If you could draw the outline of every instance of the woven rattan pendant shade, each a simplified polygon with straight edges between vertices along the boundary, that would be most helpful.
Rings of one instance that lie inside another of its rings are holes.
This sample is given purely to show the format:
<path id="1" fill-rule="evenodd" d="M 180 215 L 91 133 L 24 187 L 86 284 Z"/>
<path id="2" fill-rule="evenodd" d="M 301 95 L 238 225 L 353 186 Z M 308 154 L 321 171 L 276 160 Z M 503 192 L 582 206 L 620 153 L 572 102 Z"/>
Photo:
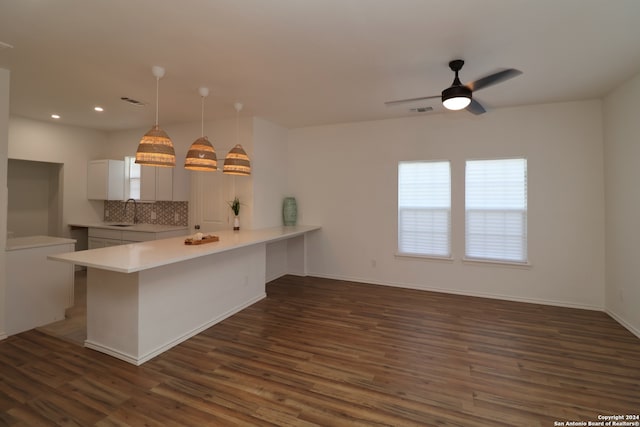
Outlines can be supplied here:
<path id="1" fill-rule="evenodd" d="M 217 171 L 217 157 L 213 146 L 204 134 L 204 109 L 205 99 L 209 93 L 209 89 L 205 87 L 200 87 L 199 91 L 201 98 L 201 137 L 194 141 L 190 147 L 186 156 L 184 165 L 185 169 L 196 171 Z"/>
<path id="2" fill-rule="evenodd" d="M 251 167 L 249 158 L 244 150 L 240 144 L 238 144 L 231 149 L 225 159 L 223 169 L 223 173 L 237 175 L 251 175 Z"/>
<path id="3" fill-rule="evenodd" d="M 171 140 L 167 134 L 158 126 L 159 83 L 159 79 L 164 76 L 165 71 L 163 67 L 154 66 L 151 71 L 156 78 L 156 116 L 155 125 L 141 139 L 137 149 L 135 163 L 148 166 L 171 167 L 175 167 L 175 151 Z"/>
<path id="4" fill-rule="evenodd" d="M 199 138 L 193 142 L 189 150 L 185 159 L 185 169 L 197 171 L 217 171 L 217 158 L 214 147 L 212 145 L 208 140 L 206 136 Z"/>
<path id="5" fill-rule="evenodd" d="M 142 138 L 137 149 L 135 163 L 143 165 L 166 167 L 175 167 L 175 152 L 171 141 L 167 134 L 155 124 Z"/>
<path id="6" fill-rule="evenodd" d="M 240 144 L 238 142 L 229 152 L 224 160 L 223 173 L 227 174 L 247 176 L 251 174 L 251 168 L 250 159 Z M 233 105 L 236 110 L 236 143 L 239 138 L 239 114 L 243 106 L 241 103 L 237 102 Z"/>

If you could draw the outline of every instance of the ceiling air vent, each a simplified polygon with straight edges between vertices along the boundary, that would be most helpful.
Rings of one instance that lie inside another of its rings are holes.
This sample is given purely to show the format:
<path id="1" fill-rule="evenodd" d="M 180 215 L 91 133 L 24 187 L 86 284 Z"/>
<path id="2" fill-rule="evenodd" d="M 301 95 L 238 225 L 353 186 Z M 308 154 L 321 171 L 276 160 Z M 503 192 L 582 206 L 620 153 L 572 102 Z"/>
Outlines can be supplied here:
<path id="1" fill-rule="evenodd" d="M 142 107 L 146 105 L 146 103 L 127 97 L 121 97 L 120 99 L 125 102 L 135 106 Z"/>
<path id="2" fill-rule="evenodd" d="M 421 113 L 426 112 L 433 111 L 433 108 L 431 107 L 420 107 L 416 108 L 411 108 L 410 111 L 412 112 L 416 112 Z"/>

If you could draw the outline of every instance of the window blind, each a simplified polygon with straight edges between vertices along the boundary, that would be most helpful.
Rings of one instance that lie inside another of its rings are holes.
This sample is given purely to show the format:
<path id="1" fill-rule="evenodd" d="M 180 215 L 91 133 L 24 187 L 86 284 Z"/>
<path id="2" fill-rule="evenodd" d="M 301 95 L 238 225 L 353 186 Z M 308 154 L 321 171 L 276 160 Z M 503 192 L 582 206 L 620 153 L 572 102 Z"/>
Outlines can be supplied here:
<path id="1" fill-rule="evenodd" d="M 436 162 L 400 162 L 398 169 L 398 252 L 402 254 L 445 257 L 451 256 L 451 189 L 450 164 L 447 160 Z"/>
<path id="2" fill-rule="evenodd" d="M 132 198 L 138 200 L 140 199 L 141 173 L 141 166 L 135 163 L 135 157 L 127 157 L 128 163 L 126 166 L 129 168 L 128 181 L 128 198 Z"/>
<path id="3" fill-rule="evenodd" d="M 467 161 L 465 178 L 466 188 L 465 198 L 466 220 L 466 258 L 516 262 L 527 262 L 527 159 L 501 159 L 499 160 L 481 160 Z"/>

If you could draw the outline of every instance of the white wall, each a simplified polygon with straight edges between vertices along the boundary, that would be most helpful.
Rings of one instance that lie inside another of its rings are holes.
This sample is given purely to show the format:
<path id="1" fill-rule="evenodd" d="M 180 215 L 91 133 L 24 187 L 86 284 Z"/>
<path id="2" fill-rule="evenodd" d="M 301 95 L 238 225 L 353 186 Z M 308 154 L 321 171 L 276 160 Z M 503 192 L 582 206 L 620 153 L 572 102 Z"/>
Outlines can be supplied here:
<path id="1" fill-rule="evenodd" d="M 288 196 L 287 190 L 288 186 L 287 172 L 288 152 L 287 141 L 288 129 L 282 127 L 260 118 L 254 118 L 253 125 L 253 145 L 254 159 L 252 167 L 254 199 L 254 213 L 253 224 L 254 228 L 262 228 L 283 225 L 282 206 L 284 197 Z M 289 273 L 287 262 L 287 249 L 289 240 L 267 244 L 266 263 L 266 280 L 270 281 Z"/>
<path id="2" fill-rule="evenodd" d="M 58 221 L 58 196 L 59 189 L 58 180 L 59 164 L 9 159 L 7 176 L 9 193 L 8 198 L 8 205 L 7 228 L 11 236 L 16 237 L 39 235 L 58 235 L 60 231 Z"/>
<path id="3" fill-rule="evenodd" d="M 640 73 L 607 96 L 604 101 L 604 143 L 606 206 L 606 310 L 621 323 L 640 337 L 640 265 L 638 259 L 640 236 L 640 192 L 637 187 L 640 180 L 640 106 L 638 102 L 640 95 Z"/>
<path id="4" fill-rule="evenodd" d="M 260 118 L 253 118 L 253 163 L 252 167 L 253 183 L 253 195 L 254 213 L 253 224 L 254 228 L 262 228 L 282 225 L 282 201 L 287 195 L 287 129 Z"/>
<path id="5" fill-rule="evenodd" d="M 7 183 L 8 140 L 9 114 L 10 76 L 9 70 L 0 68 L 0 339 L 6 338 L 5 319 L 5 293 L 7 277 L 6 276 L 6 257 L 4 249 L 6 246 L 7 202 L 8 198 Z"/>
<path id="6" fill-rule="evenodd" d="M 73 222 L 92 222 L 101 221 L 103 216 L 103 201 L 87 201 L 87 161 L 102 158 L 107 138 L 104 132 L 75 127 L 43 122 L 12 116 L 9 121 L 9 138 L 8 157 L 14 159 L 28 160 L 63 164 L 62 177 L 63 182 L 62 207 L 62 225 L 61 236 L 70 236 L 70 231 L 66 224 Z"/>
<path id="7" fill-rule="evenodd" d="M 312 275 L 500 298 L 597 309 L 604 309 L 604 215 L 602 110 L 600 101 L 584 101 L 493 110 L 483 116 L 473 116 L 464 112 L 296 129 L 289 132 L 289 188 L 298 201 L 300 223 L 322 225 L 322 233 L 314 233 L 314 242 L 310 245 L 309 270 Z M 498 265 L 464 263 L 464 162 L 468 159 L 514 157 L 525 156 L 528 160 L 528 224 L 530 268 L 517 268 Z M 448 159 L 452 161 L 453 262 L 394 257 L 397 247 L 397 165 L 399 160 Z"/>

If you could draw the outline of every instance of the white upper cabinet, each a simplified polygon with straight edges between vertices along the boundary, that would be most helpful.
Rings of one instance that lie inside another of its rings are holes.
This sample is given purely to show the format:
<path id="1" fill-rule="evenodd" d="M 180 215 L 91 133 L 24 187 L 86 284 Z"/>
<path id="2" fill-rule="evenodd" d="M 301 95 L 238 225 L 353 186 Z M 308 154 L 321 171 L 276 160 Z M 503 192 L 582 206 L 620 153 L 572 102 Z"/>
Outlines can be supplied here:
<path id="1" fill-rule="evenodd" d="M 173 169 L 164 167 L 142 166 L 140 176 L 140 200 L 145 201 L 173 201 Z"/>
<path id="2" fill-rule="evenodd" d="M 124 161 L 120 160 L 95 160 L 88 162 L 87 185 L 87 196 L 89 200 L 124 200 Z"/>
<path id="3" fill-rule="evenodd" d="M 163 201 L 173 201 L 173 174 L 174 170 L 173 168 L 157 167 L 156 170 L 156 200 Z"/>
<path id="4" fill-rule="evenodd" d="M 173 168 L 146 166 L 136 165 L 134 157 L 125 157 L 125 199 L 131 198 L 142 201 L 173 201 Z"/>

